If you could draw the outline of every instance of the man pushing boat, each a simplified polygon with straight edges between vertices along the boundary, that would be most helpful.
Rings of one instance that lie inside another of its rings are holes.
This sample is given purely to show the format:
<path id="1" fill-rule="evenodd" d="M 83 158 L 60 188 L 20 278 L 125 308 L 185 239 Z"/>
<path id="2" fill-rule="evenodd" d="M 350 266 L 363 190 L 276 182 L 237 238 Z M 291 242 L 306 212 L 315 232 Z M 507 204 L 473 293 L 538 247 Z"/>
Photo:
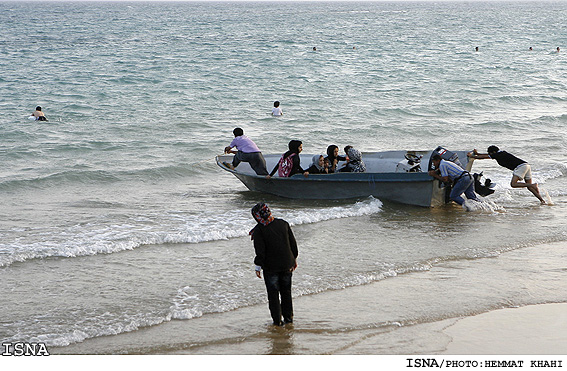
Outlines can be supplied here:
<path id="1" fill-rule="evenodd" d="M 497 161 L 499 165 L 509 169 L 513 171 L 513 176 L 510 184 L 512 188 L 527 188 L 542 204 L 546 204 L 546 202 L 542 197 L 539 191 L 538 184 L 532 182 L 531 166 L 525 161 L 505 151 L 500 150 L 497 146 L 491 145 L 488 149 L 486 154 L 481 154 L 475 149 L 467 154 L 468 157 L 476 159 L 493 159 Z M 524 179 L 524 183 L 520 181 Z"/>
<path id="2" fill-rule="evenodd" d="M 450 195 L 450 199 L 463 207 L 467 211 L 471 211 L 465 204 L 465 200 L 461 195 L 464 193 L 467 198 L 479 202 L 481 202 L 476 195 L 474 188 L 474 180 L 470 173 L 462 168 L 454 162 L 443 160 L 440 154 L 434 154 L 432 157 L 432 162 L 436 170 L 430 170 L 429 175 L 445 183 L 451 182 L 453 184 Z"/>

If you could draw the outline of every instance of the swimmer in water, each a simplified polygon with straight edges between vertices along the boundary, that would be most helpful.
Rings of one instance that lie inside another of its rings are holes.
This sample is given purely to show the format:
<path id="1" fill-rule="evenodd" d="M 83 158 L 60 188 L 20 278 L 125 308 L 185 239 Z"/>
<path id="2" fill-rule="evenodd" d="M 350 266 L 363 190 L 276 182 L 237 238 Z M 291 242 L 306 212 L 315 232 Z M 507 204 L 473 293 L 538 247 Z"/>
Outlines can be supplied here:
<path id="1" fill-rule="evenodd" d="M 43 112 L 42 113 L 42 108 L 39 106 L 37 106 L 36 109 L 31 116 L 34 117 L 36 121 L 48 121 Z"/>
<path id="2" fill-rule="evenodd" d="M 280 106 L 280 102 L 279 101 L 275 101 L 274 103 L 274 107 L 272 110 L 272 115 L 275 116 L 282 116 L 283 114 L 283 112 Z"/>

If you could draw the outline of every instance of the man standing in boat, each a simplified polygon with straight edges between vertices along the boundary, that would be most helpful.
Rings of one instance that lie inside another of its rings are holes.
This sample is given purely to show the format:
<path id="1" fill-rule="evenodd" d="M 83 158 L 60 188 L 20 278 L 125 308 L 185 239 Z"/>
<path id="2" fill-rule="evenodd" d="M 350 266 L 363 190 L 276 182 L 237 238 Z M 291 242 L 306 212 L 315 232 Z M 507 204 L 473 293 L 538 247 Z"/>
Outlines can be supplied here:
<path id="1" fill-rule="evenodd" d="M 229 146 L 225 147 L 224 153 L 234 153 L 235 155 L 231 164 L 223 161 L 223 165 L 233 170 L 242 162 L 248 162 L 257 175 L 264 176 L 269 175 L 266 166 L 266 162 L 261 152 L 255 143 L 251 139 L 244 135 L 243 129 L 239 128 L 236 128 L 232 131 L 235 137 Z M 235 147 L 238 148 L 236 152 L 231 149 Z"/>
<path id="2" fill-rule="evenodd" d="M 460 196 L 464 193 L 467 198 L 478 202 L 482 202 L 477 197 L 474 190 L 474 180 L 470 173 L 455 163 L 445 160 L 438 154 L 434 154 L 432 157 L 432 162 L 437 170 L 430 170 L 428 174 L 445 183 L 452 182 L 453 186 L 450 195 L 450 199 L 462 206 L 465 210 L 470 211 L 465 204 L 465 199 Z"/>

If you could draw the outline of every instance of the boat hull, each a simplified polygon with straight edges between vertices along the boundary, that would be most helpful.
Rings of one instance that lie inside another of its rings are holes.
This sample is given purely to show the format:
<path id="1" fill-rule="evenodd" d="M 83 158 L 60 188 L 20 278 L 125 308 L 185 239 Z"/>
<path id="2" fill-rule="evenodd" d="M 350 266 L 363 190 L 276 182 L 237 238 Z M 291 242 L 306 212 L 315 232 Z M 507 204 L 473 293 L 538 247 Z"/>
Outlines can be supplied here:
<path id="1" fill-rule="evenodd" d="M 217 163 L 220 167 L 236 176 L 249 190 L 294 199 L 316 199 L 329 200 L 361 198 L 372 196 L 383 201 L 390 201 L 405 204 L 426 207 L 442 206 L 445 202 L 445 188 L 425 171 L 415 172 L 395 172 L 391 171 L 383 172 L 349 173 L 321 174 L 311 174 L 306 178 L 301 173 L 288 178 L 258 176 L 250 171 L 248 164 L 242 163 L 236 171 L 224 166 L 222 162 L 230 162 L 232 158 L 230 155 L 217 156 Z M 385 157 L 396 152 L 387 152 Z M 269 163 L 277 159 L 268 159 Z"/>
<path id="2" fill-rule="evenodd" d="M 276 195 L 282 197 L 296 199 L 323 199 L 327 200 L 357 198 L 372 196 L 381 200 L 387 200 L 407 204 L 428 207 L 436 206 L 443 203 L 443 196 L 435 197 L 434 187 L 439 187 L 439 183 L 426 174 L 422 173 L 400 174 L 393 173 L 385 174 L 375 174 L 371 173 L 353 174 L 311 175 L 305 180 L 301 174 L 290 178 L 268 178 L 235 173 L 236 177 L 250 190 Z M 439 188 L 439 192 L 443 192 L 443 188 Z"/>

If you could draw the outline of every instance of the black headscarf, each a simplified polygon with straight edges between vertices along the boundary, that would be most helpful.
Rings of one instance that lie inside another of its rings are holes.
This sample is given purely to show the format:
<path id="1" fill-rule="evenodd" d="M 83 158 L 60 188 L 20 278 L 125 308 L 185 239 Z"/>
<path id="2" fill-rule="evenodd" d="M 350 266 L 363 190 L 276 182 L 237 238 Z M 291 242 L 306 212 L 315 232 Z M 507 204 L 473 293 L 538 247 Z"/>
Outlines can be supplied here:
<path id="1" fill-rule="evenodd" d="M 289 150 L 284 154 L 284 158 L 286 158 L 293 153 L 298 154 L 299 154 L 299 146 L 302 145 L 302 141 L 296 140 L 291 140 L 288 145 Z"/>
<path id="2" fill-rule="evenodd" d="M 329 145 L 327 149 L 327 157 L 332 165 L 333 162 L 336 158 L 334 153 L 336 148 L 337 150 L 338 148 L 338 146 L 334 145 Z"/>

